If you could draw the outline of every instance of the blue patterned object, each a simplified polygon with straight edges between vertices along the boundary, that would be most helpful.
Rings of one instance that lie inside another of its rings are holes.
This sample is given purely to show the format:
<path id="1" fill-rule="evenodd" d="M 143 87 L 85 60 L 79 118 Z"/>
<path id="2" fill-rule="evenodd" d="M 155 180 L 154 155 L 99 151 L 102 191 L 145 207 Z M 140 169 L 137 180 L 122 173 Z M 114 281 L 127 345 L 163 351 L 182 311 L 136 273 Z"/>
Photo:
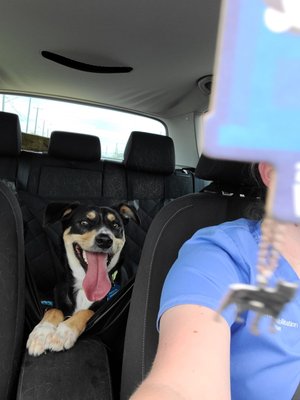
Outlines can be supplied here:
<path id="1" fill-rule="evenodd" d="M 205 154 L 212 157 L 254 162 L 267 161 L 274 165 L 276 170 L 276 184 L 267 205 L 269 215 L 280 220 L 300 222 L 300 45 L 300 2 L 293 0 L 226 0 L 223 5 L 214 83 L 210 112 L 204 120 L 204 135 L 203 150 Z"/>

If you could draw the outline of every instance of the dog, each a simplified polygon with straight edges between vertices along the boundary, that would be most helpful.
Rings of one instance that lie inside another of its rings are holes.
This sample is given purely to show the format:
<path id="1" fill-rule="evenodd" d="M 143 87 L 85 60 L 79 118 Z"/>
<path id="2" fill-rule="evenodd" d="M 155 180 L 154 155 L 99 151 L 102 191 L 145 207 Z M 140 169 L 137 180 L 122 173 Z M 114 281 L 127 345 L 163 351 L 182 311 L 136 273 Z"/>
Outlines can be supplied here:
<path id="1" fill-rule="evenodd" d="M 78 338 L 85 329 L 88 321 L 94 314 L 94 307 L 101 301 L 105 301 L 106 297 L 112 286 L 111 275 L 118 267 L 122 250 L 126 241 L 124 226 L 130 219 L 140 225 L 140 220 L 134 208 L 124 203 L 114 207 L 85 206 L 77 203 L 71 204 L 62 204 L 52 203 L 46 208 L 44 219 L 46 225 L 60 221 L 62 225 L 65 265 L 63 278 L 59 281 L 54 290 L 55 307 L 46 311 L 42 319 L 29 335 L 26 346 L 30 355 L 38 356 L 48 351 L 58 352 L 73 347 Z"/>
<path id="2" fill-rule="evenodd" d="M 292 300 L 295 295 L 298 285 L 294 283 L 283 281 L 279 281 L 276 287 L 262 287 L 244 284 L 231 284 L 229 292 L 225 297 L 219 309 L 219 315 L 231 304 L 235 304 L 237 308 L 236 319 L 237 322 L 243 322 L 241 315 L 244 311 L 249 310 L 255 311 L 256 315 L 252 323 L 251 330 L 253 334 L 258 334 L 258 325 L 261 318 L 265 315 L 271 317 L 271 324 L 270 329 L 273 333 L 276 331 L 275 326 L 276 320 L 279 316 L 285 305 Z"/>

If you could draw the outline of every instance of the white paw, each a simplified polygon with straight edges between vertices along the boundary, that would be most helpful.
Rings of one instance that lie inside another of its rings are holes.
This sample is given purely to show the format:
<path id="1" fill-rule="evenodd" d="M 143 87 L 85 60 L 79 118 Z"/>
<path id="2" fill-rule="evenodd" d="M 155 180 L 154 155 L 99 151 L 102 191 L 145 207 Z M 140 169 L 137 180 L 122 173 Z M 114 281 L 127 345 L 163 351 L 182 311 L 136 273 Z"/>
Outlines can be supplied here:
<path id="1" fill-rule="evenodd" d="M 55 332 L 47 342 L 47 349 L 58 352 L 73 347 L 79 335 L 78 331 L 73 329 L 70 327 L 64 322 L 63 322 L 58 325 L 58 326 Z"/>
<path id="2" fill-rule="evenodd" d="M 48 322 L 41 322 L 36 326 L 30 334 L 28 338 L 26 346 L 30 355 L 34 356 L 38 356 L 44 353 L 48 349 L 47 344 L 56 331 L 56 326 Z"/>

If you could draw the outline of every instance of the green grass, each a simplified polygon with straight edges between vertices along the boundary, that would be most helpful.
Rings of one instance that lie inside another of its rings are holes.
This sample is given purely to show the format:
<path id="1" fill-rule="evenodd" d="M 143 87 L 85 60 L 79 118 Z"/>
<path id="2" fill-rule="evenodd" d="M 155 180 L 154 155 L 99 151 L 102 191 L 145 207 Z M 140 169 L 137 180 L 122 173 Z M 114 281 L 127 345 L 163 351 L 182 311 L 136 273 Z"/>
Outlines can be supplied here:
<path id="1" fill-rule="evenodd" d="M 22 149 L 27 150 L 41 152 L 47 152 L 48 148 L 49 138 L 31 134 L 24 134 L 23 132 L 22 137 Z"/>

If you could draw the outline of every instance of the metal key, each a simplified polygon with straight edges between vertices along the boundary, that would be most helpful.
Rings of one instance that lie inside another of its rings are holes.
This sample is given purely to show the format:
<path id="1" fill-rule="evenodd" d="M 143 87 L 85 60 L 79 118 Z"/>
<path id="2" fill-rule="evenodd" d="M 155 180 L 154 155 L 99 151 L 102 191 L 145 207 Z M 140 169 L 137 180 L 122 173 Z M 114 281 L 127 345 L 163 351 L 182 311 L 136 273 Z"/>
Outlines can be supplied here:
<path id="1" fill-rule="evenodd" d="M 259 323 L 261 318 L 266 315 L 271 318 L 270 329 L 271 332 L 276 333 L 275 324 L 286 304 L 292 300 L 295 295 L 298 288 L 298 284 L 285 281 L 278 281 L 275 287 L 268 286 L 269 280 L 277 266 L 280 254 L 277 249 L 284 234 L 284 224 L 267 217 L 264 222 L 262 228 L 262 236 L 259 248 L 257 270 L 257 285 L 239 284 L 234 284 L 230 285 L 229 290 L 220 307 L 219 311 L 220 315 L 230 304 L 235 304 L 236 308 L 236 322 L 243 322 L 241 315 L 245 310 L 251 310 L 256 313 L 251 325 L 251 330 L 253 334 L 259 334 Z"/>

